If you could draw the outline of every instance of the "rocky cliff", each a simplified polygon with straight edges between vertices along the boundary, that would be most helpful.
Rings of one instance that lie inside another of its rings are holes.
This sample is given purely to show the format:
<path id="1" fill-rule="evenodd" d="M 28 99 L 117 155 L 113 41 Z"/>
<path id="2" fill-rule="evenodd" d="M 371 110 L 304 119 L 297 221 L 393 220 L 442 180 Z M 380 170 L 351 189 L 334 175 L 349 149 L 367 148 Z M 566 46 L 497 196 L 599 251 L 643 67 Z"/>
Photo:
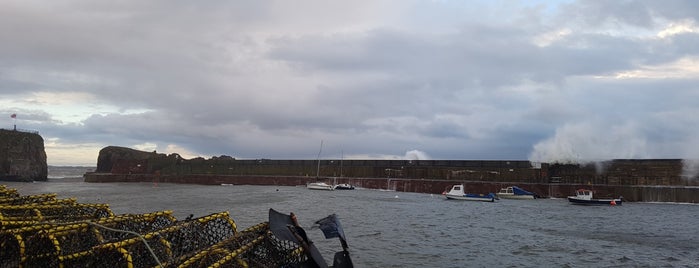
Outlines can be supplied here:
<path id="1" fill-rule="evenodd" d="M 47 159 L 44 147 L 44 139 L 37 133 L 0 129 L 0 180 L 39 181 L 43 181 L 47 180 Z"/>
<path id="2" fill-rule="evenodd" d="M 147 169 L 147 160 L 152 158 L 165 157 L 165 154 L 158 154 L 155 152 L 146 152 L 119 146 L 109 146 L 100 150 L 98 157 L 96 172 L 105 173 L 113 172 L 113 169 L 117 169 L 121 166 L 128 165 L 132 172 L 137 173 L 141 173 Z"/>

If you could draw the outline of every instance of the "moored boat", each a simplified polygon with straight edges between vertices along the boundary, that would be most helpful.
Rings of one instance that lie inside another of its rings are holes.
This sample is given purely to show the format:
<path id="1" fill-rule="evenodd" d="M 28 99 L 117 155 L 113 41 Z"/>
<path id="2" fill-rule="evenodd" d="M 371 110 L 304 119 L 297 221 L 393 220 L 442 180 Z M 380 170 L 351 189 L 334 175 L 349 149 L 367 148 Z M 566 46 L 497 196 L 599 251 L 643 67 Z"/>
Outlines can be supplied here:
<path id="1" fill-rule="evenodd" d="M 511 187 L 501 188 L 501 189 L 497 194 L 498 198 L 513 199 L 535 199 L 536 197 L 534 193 L 525 190 L 517 186 L 509 186 Z"/>
<path id="2" fill-rule="evenodd" d="M 354 186 L 346 183 L 342 183 L 334 186 L 334 189 L 337 190 L 354 190 L 355 188 Z"/>
<path id="3" fill-rule="evenodd" d="M 586 189 L 579 189 L 575 191 L 576 196 L 568 196 L 568 200 L 573 204 L 586 205 L 622 205 L 623 198 L 613 198 L 599 199 L 593 198 L 593 191 Z"/>
<path id="4" fill-rule="evenodd" d="M 308 189 L 317 190 L 334 190 L 334 188 L 333 186 L 323 182 L 315 182 L 313 183 L 308 183 L 307 186 Z"/>
<path id="5" fill-rule="evenodd" d="M 445 197 L 448 199 L 463 200 L 470 201 L 493 202 L 495 201 L 496 197 L 493 193 L 485 194 L 487 195 L 482 194 L 464 193 L 464 184 L 458 185 L 453 185 L 450 191 L 444 193 Z"/>

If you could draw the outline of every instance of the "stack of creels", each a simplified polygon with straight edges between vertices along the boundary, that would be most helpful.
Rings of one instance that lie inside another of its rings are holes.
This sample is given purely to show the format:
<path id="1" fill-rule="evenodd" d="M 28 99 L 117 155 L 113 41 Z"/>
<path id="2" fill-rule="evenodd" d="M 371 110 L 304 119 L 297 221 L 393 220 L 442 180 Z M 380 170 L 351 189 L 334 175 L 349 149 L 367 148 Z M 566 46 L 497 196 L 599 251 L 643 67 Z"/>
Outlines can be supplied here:
<path id="1" fill-rule="evenodd" d="M 19 197 L 19 194 L 16 189 L 12 188 L 8 188 L 4 185 L 0 185 L 0 198 L 10 198 Z"/>
<path id="2" fill-rule="evenodd" d="M 298 267 L 300 263 L 308 261 L 308 259 L 302 248 L 296 244 L 285 240 L 281 240 L 276 237 L 270 232 L 268 223 L 266 222 L 251 227 L 198 253 L 197 254 L 182 261 L 178 261 L 171 267 L 177 267 L 181 268 L 188 267 Z"/>
<path id="3" fill-rule="evenodd" d="M 81 204 L 76 202 L 75 198 L 57 199 L 55 194 L 48 194 L 21 196 L 13 189 L 0 185 L 0 267 L 135 267 L 295 267 L 308 258 L 297 244 L 275 238 L 266 222 L 258 224 L 240 232 L 227 211 L 193 219 L 179 220 L 172 216 L 172 211 L 163 211 L 151 213 L 114 215 L 106 204 Z"/>

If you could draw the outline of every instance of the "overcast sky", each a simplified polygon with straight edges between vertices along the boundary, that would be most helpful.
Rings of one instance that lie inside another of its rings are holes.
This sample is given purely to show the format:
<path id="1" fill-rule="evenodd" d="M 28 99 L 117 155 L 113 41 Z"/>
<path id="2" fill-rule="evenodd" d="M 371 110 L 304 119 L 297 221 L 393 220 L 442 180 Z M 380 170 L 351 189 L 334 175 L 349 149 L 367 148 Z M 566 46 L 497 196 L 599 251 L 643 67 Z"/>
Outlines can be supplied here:
<path id="1" fill-rule="evenodd" d="M 1 0 L 0 5 L 0 115 L 0 128 L 36 130 L 44 137 L 49 165 L 95 165 L 100 148 L 113 145 L 164 153 L 178 153 L 185 157 L 230 155 L 237 158 L 316 159 L 323 140 L 321 158 L 368 159 L 466 159 L 529 160 L 541 162 L 596 160 L 627 158 L 699 158 L 699 1 L 405 1 L 257 1 L 57 1 Z"/>

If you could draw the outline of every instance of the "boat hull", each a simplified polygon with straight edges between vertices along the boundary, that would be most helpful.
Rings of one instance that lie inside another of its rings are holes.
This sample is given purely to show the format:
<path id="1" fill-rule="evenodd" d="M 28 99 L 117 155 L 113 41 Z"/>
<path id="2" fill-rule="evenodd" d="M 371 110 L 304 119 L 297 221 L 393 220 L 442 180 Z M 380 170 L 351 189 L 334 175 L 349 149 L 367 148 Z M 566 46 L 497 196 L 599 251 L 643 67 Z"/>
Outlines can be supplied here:
<path id="1" fill-rule="evenodd" d="M 524 200 L 528 200 L 535 199 L 535 196 L 533 195 L 522 195 L 504 194 L 499 194 L 497 195 L 499 198 L 506 199 L 513 199 Z"/>
<path id="2" fill-rule="evenodd" d="M 495 198 L 494 197 L 486 196 L 477 196 L 461 195 L 457 195 L 447 194 L 444 196 L 448 199 L 458 200 L 471 201 L 490 202 L 494 202 Z"/>
<path id="3" fill-rule="evenodd" d="M 307 188 L 313 190 L 327 190 L 331 191 L 334 190 L 333 186 L 323 183 L 311 183 L 307 185 Z"/>
<path id="4" fill-rule="evenodd" d="M 568 196 L 568 201 L 572 203 L 572 204 L 581 205 L 611 205 L 613 200 L 615 205 L 622 205 L 622 199 L 582 199 L 575 197 Z"/>
<path id="5" fill-rule="evenodd" d="M 355 188 L 354 186 L 347 184 L 337 184 L 339 185 L 335 185 L 334 188 L 336 190 L 354 190 Z"/>

